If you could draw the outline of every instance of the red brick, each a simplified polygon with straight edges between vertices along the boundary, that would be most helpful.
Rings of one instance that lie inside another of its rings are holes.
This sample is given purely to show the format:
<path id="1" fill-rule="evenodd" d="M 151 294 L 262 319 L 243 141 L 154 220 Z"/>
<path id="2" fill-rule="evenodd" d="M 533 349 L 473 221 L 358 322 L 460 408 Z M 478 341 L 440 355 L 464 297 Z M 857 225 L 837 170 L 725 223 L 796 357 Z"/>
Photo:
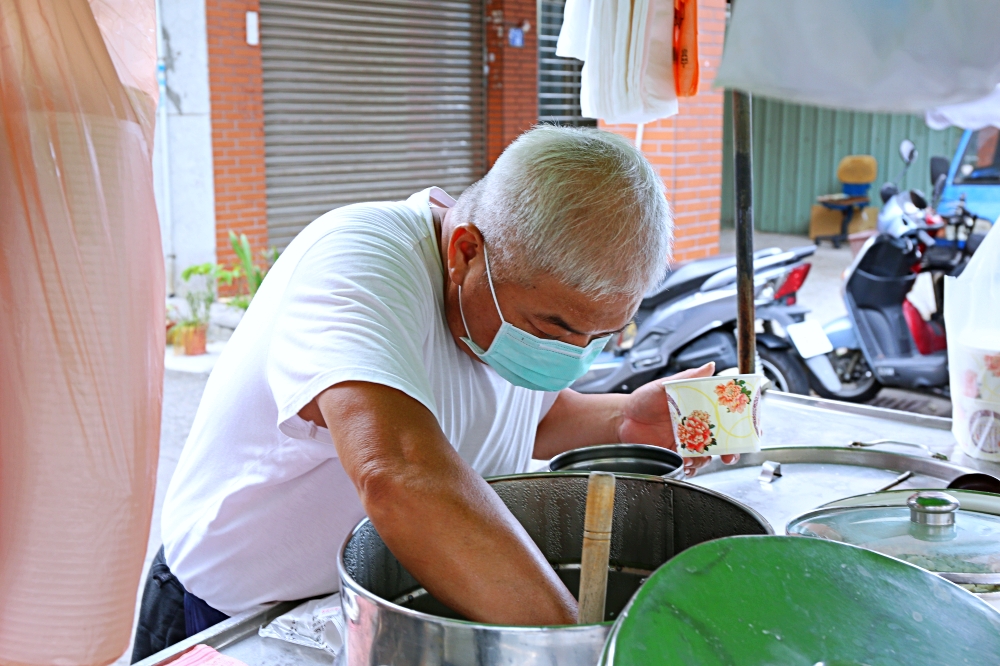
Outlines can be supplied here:
<path id="1" fill-rule="evenodd" d="M 208 27 L 208 51 L 216 210 L 216 252 L 219 263 L 231 264 L 237 261 L 229 243 L 228 232 L 246 233 L 255 251 L 267 246 L 265 171 L 263 166 L 264 146 L 264 125 L 262 91 L 262 68 L 260 47 L 247 45 L 245 39 L 245 16 L 247 11 L 259 11 L 258 0 L 206 0 L 206 15 Z"/>
<path id="2" fill-rule="evenodd" d="M 718 253 L 719 211 L 722 157 L 723 92 L 711 89 L 711 83 L 720 62 L 725 25 L 725 0 L 699 0 L 699 60 L 702 64 L 698 96 L 680 99 L 678 116 L 647 124 L 644 129 L 643 150 L 662 178 L 674 211 L 675 233 L 674 264 Z M 636 132 L 635 125 L 615 125 L 601 124 L 602 128 L 634 140 Z"/>
<path id="3" fill-rule="evenodd" d="M 486 52 L 493 57 L 487 77 L 487 151 L 488 165 L 492 165 L 506 147 L 522 133 L 537 123 L 537 64 L 538 56 L 537 33 L 537 6 L 535 0 L 486 0 L 485 7 L 486 19 Z M 527 22 L 532 26 L 524 35 L 524 47 L 518 49 L 507 44 L 507 28 Z M 492 23 L 493 12 L 502 12 L 502 23 Z"/>

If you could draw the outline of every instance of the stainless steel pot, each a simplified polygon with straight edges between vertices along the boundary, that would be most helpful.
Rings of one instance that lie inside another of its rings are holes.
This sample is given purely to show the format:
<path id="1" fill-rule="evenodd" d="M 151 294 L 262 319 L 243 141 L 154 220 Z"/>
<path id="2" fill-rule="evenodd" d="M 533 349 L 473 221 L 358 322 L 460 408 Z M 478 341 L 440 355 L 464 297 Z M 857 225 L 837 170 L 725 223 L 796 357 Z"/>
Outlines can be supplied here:
<path id="1" fill-rule="evenodd" d="M 391 554 L 370 522 L 363 520 L 342 547 L 338 564 L 346 623 L 347 663 L 353 666 L 391 664 L 395 666 L 475 665 L 480 666 L 577 666 L 598 663 L 611 623 L 564 627 L 521 627 L 482 624 L 464 621 L 433 600 Z M 622 475 L 617 478 L 606 620 L 613 620 L 649 574 L 674 555 L 691 546 L 719 537 L 744 534 L 774 534 L 769 524 L 756 512 L 718 493 L 681 482 L 654 477 Z M 523 474 L 491 479 L 490 484 L 535 541 L 574 595 L 578 586 L 587 482 L 587 473 Z"/>
<path id="2" fill-rule="evenodd" d="M 554 457 L 549 464 L 550 471 L 604 471 L 619 474 L 631 474 L 657 476 L 676 479 L 684 479 L 683 458 L 675 452 L 661 447 L 639 444 L 607 444 L 580 448 L 568 451 Z"/>

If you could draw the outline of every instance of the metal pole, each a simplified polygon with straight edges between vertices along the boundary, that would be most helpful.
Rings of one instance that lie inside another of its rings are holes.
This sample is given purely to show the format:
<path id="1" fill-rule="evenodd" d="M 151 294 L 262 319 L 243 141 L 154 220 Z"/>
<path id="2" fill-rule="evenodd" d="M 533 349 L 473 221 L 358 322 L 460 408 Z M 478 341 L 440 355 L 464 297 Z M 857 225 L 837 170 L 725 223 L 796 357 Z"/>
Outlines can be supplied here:
<path id="1" fill-rule="evenodd" d="M 753 251 L 753 181 L 752 176 L 751 95 L 735 91 L 731 91 L 734 147 L 735 238 L 737 281 L 737 339 L 738 365 L 740 373 L 752 373 L 756 371 L 756 362 Z"/>
<path id="2" fill-rule="evenodd" d="M 164 229 L 165 245 L 164 251 L 167 295 L 174 296 L 176 289 L 176 255 L 172 214 L 169 139 L 167 105 L 168 101 L 166 82 L 166 58 L 161 8 L 161 0 L 155 0 L 157 61 L 158 101 L 156 130 L 159 134 L 160 146 L 161 197 L 159 214 L 160 222 Z"/>

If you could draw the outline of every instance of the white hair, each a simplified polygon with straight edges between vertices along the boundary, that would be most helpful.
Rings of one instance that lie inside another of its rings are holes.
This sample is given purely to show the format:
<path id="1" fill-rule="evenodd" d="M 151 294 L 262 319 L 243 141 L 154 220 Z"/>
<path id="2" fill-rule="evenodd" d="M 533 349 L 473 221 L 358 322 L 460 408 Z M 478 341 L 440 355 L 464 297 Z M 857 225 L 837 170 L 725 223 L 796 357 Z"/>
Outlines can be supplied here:
<path id="1" fill-rule="evenodd" d="M 504 151 L 486 176 L 463 193 L 455 209 L 461 219 L 474 223 L 485 237 L 492 270 L 499 280 L 527 280 L 541 271 L 552 275 L 565 284 L 595 297 L 643 294 L 661 281 L 671 257 L 672 217 L 660 177 L 638 149 L 617 134 L 586 128 L 570 128 L 542 125 L 523 134 Z"/>

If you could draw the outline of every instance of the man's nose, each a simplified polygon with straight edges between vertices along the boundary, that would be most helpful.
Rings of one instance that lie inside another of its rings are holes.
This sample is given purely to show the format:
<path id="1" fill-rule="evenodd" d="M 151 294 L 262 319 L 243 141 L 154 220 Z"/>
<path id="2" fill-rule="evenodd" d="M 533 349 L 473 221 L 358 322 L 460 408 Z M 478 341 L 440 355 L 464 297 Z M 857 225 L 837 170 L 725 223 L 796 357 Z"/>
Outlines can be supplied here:
<path id="1" fill-rule="evenodd" d="M 589 345 L 591 341 L 595 339 L 596 336 L 584 334 L 570 334 L 561 339 L 562 341 L 575 346 L 583 348 Z"/>

